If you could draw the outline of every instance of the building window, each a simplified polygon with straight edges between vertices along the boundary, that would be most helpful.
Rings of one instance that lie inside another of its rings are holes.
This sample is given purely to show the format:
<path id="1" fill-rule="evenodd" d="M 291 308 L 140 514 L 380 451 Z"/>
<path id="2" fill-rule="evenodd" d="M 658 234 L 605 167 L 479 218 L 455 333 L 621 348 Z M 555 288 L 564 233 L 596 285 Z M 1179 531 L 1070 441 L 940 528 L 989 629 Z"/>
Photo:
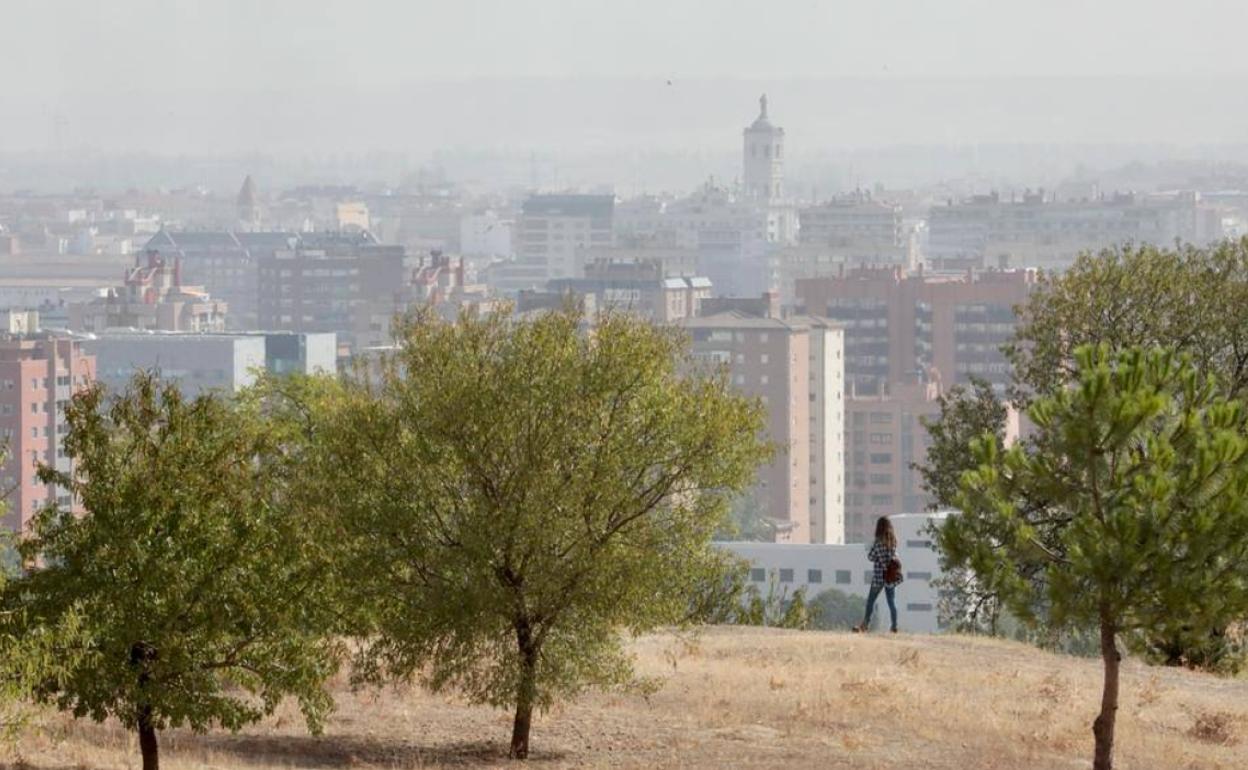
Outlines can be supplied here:
<path id="1" fill-rule="evenodd" d="M 752 568 L 750 571 L 750 579 L 754 582 L 764 582 L 766 579 L 765 569 L 761 568 Z"/>
<path id="2" fill-rule="evenodd" d="M 836 570 L 835 581 L 837 585 L 846 585 L 851 583 L 851 570 Z"/>
<path id="3" fill-rule="evenodd" d="M 783 568 L 779 570 L 779 582 L 784 583 L 792 583 L 794 579 L 794 570 L 790 568 Z"/>
<path id="4" fill-rule="evenodd" d="M 871 584 L 873 580 L 873 570 L 867 570 L 864 572 L 864 576 L 863 580 L 864 584 Z"/>
<path id="5" fill-rule="evenodd" d="M 807 583 L 818 584 L 822 584 L 822 571 L 818 569 L 808 569 L 807 578 Z"/>
<path id="6" fill-rule="evenodd" d="M 769 375 L 760 375 L 760 385 L 769 385 Z"/>
<path id="7" fill-rule="evenodd" d="M 932 576 L 931 571 L 914 571 L 906 573 L 906 578 L 914 580 L 923 580 L 930 581 Z"/>
<path id="8" fill-rule="evenodd" d="M 906 542 L 906 548 L 932 548 L 932 541 L 919 539 L 908 539 Z"/>
<path id="9" fill-rule="evenodd" d="M 932 605 L 929 603 L 908 603 L 906 608 L 908 611 L 923 612 L 932 612 Z"/>
<path id="10" fill-rule="evenodd" d="M 769 355 L 765 353 L 760 355 L 760 363 L 764 365 L 769 363 Z"/>
<path id="11" fill-rule="evenodd" d="M 38 403 L 32 401 L 31 406 L 31 413 L 33 414 L 37 414 L 38 412 Z"/>

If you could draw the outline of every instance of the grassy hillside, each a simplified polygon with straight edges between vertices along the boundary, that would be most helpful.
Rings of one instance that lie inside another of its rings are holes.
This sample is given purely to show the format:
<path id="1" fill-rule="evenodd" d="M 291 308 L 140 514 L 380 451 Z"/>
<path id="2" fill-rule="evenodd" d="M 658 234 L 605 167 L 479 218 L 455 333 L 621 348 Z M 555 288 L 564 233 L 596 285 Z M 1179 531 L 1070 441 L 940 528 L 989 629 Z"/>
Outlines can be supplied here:
<path id="1" fill-rule="evenodd" d="M 540 718 L 535 728 L 533 768 L 1064 768 L 1087 767 L 1099 685 L 1099 662 L 1051 655 L 1015 643 L 954 637 L 871 636 L 733 628 L 710 630 L 691 645 L 668 636 L 649 636 L 634 644 L 641 671 L 664 680 L 656 694 L 594 695 Z M 508 714 L 414 691 L 355 693 L 339 691 L 339 708 L 323 738 L 307 737 L 293 709 L 239 735 L 166 734 L 162 759 L 165 768 L 447 768 L 512 766 L 505 758 L 510 723 Z M 1125 668 L 1117 754 L 1120 768 L 1248 768 L 1248 683 L 1130 663 Z M 52 715 L 26 731 L 8 764 L 47 770 L 136 767 L 139 761 L 133 738 L 114 726 L 74 722 Z"/>

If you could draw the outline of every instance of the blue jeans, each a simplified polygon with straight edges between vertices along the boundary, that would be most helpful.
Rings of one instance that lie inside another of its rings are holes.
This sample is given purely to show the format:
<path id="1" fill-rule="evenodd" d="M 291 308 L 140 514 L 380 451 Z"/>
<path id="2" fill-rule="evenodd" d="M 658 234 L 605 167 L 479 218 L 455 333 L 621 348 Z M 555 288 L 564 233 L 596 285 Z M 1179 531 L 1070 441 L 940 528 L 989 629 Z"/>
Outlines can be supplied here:
<path id="1" fill-rule="evenodd" d="M 884 591 L 891 616 L 891 630 L 896 631 L 898 622 L 898 614 L 895 601 L 895 586 L 874 586 L 870 587 L 866 602 L 866 608 L 863 628 L 869 627 L 876 602 L 881 591 Z"/>

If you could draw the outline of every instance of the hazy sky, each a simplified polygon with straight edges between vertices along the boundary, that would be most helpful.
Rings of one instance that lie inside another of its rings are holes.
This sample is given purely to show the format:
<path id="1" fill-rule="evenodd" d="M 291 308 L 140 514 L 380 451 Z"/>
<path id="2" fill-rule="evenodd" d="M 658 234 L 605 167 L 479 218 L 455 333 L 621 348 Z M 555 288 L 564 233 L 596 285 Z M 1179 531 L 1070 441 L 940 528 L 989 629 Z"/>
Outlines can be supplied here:
<path id="1" fill-rule="evenodd" d="M 155 87 L 281 86 L 295 84 L 401 83 L 467 77 L 623 76 L 788 78 L 875 75 L 922 76 L 1248 73 L 1242 40 L 1248 23 L 1248 3 L 1231 0 L 882 0 L 876 2 L 795 0 L 438 0 L 4 0 L 1 56 L 8 89 L 52 91 L 104 88 L 139 81 Z"/>
<path id="2" fill-rule="evenodd" d="M 819 2 L 812 0 L 333 0 L 2 0 L 0 7 L 0 151 L 53 146 L 55 130 L 62 146 L 178 151 L 428 149 L 430 145 L 601 146 L 635 137 L 639 144 L 728 147 L 736 143 L 759 90 L 771 90 L 791 132 L 817 131 L 820 143 L 890 141 L 1240 140 L 1248 135 L 1248 108 L 1241 105 L 1248 65 L 1242 43 L 1248 27 L 1248 2 L 1225 0 L 897 0 Z M 1015 78 L 1080 78 L 1131 75 L 1127 98 L 1113 84 L 1093 84 L 1064 107 L 1065 86 L 1007 85 Z M 848 94 L 793 83 L 864 78 L 882 82 L 878 97 L 856 85 Z M 986 90 L 958 86 L 924 92 L 915 79 L 996 79 Z M 1148 120 L 1172 92 L 1190 112 Z M 576 86 L 602 78 L 629 79 L 615 102 L 602 86 Z M 504 82 L 556 79 L 512 94 Z M 1209 75 L 1233 79 L 1228 83 L 1202 83 Z M 1149 86 L 1154 76 L 1170 78 L 1170 85 Z M 651 82 L 668 89 L 661 93 L 637 85 Z"/>

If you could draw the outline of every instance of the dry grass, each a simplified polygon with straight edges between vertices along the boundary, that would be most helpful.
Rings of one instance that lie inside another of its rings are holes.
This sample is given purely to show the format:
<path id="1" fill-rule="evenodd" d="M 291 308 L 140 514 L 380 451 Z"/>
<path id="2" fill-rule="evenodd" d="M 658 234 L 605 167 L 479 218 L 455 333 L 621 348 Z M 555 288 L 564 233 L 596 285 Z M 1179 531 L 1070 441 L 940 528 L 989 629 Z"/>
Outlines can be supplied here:
<path id="1" fill-rule="evenodd" d="M 535 724 L 533 768 L 1086 768 L 1091 750 L 1090 725 L 1099 699 L 1099 663 L 1051 655 L 1013 643 L 950 637 L 867 636 L 758 629 L 712 629 L 692 644 L 663 635 L 641 638 L 634 646 L 642 673 L 663 677 L 666 684 L 654 695 L 593 695 L 543 717 Z M 418 692 L 353 693 L 343 690 L 326 736 L 307 737 L 293 709 L 239 735 L 171 733 L 163 737 L 165 768 L 471 768 L 504 766 L 509 719 L 504 713 Z M 1248 768 L 1248 683 L 1128 663 L 1124 672 L 1117 755 L 1120 768 Z M 47 770 L 137 767 L 137 749 L 132 738 L 112 725 L 98 726 L 50 716 L 25 735 L 8 765 Z"/>

